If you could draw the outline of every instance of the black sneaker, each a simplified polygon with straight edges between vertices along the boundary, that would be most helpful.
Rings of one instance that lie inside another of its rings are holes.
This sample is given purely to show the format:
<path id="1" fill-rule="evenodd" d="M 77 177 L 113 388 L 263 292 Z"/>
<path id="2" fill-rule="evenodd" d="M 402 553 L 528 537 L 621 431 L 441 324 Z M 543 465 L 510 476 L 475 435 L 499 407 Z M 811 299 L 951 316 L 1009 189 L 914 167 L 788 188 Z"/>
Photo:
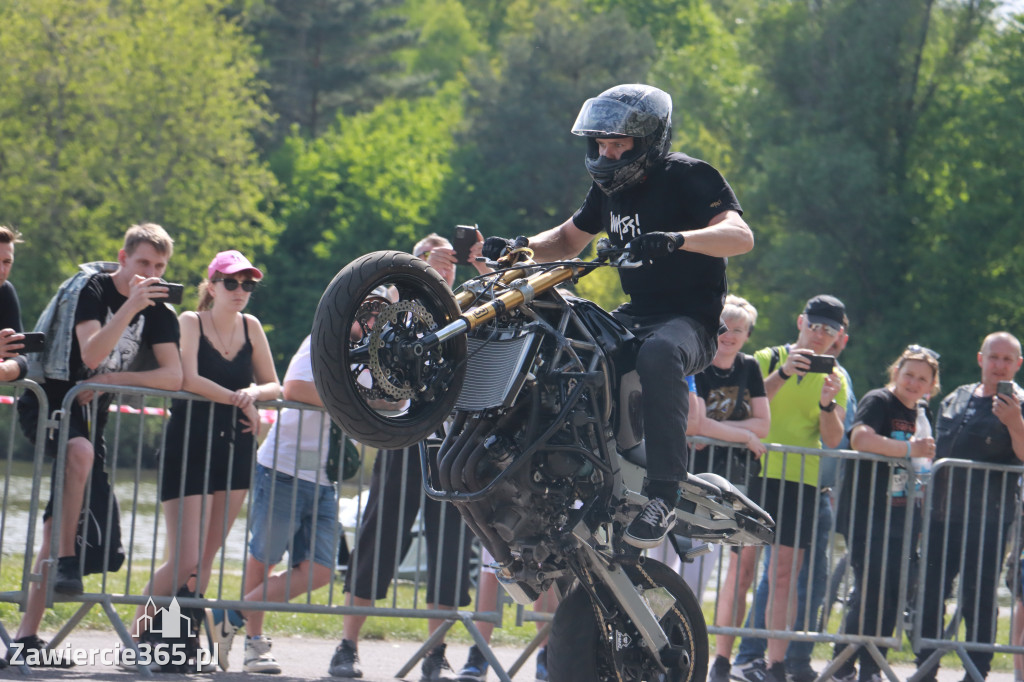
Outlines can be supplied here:
<path id="1" fill-rule="evenodd" d="M 756 659 L 744 664 L 739 664 L 733 668 L 730 675 L 732 679 L 741 682 L 767 682 L 767 667 L 764 659 Z"/>
<path id="2" fill-rule="evenodd" d="M 13 640 L 6 654 L 6 662 L 12 665 L 27 665 L 31 667 L 46 667 L 67 668 L 74 667 L 75 663 L 72 659 L 70 649 L 64 648 L 53 650 L 47 648 L 47 643 L 35 634 Z"/>
<path id="3" fill-rule="evenodd" d="M 674 508 L 661 498 L 652 497 L 626 529 L 624 539 L 628 544 L 641 549 L 650 549 L 655 547 L 663 541 L 674 524 L 676 519 Z"/>
<path id="4" fill-rule="evenodd" d="M 719 655 L 715 658 L 708 677 L 708 682 L 730 682 L 730 678 L 731 664 L 728 658 Z"/>
<path id="5" fill-rule="evenodd" d="M 457 679 L 461 682 L 482 682 L 486 680 L 489 664 L 480 650 L 475 644 L 470 649 L 466 663 L 460 671 Z"/>
<path id="6" fill-rule="evenodd" d="M 349 678 L 361 678 L 363 673 L 359 665 L 359 660 L 356 646 L 351 640 L 343 639 L 336 648 L 331 660 L 328 671 L 329 675 L 336 677 Z"/>
<path id="7" fill-rule="evenodd" d="M 442 643 L 433 648 L 423 660 L 421 667 L 421 682 L 435 682 L 441 680 L 446 680 L 453 681 L 458 679 L 454 674 L 452 669 L 445 656 L 446 644 Z"/>
<path id="8" fill-rule="evenodd" d="M 56 579 L 54 585 L 54 591 L 60 594 L 70 596 L 76 596 L 81 595 L 84 591 L 84 587 L 80 570 L 78 558 L 74 556 L 59 557 L 57 566 Z"/>
<path id="9" fill-rule="evenodd" d="M 766 682 L 787 682 L 786 670 L 783 662 L 776 662 L 767 668 Z"/>
<path id="10" fill-rule="evenodd" d="M 814 682 L 819 676 L 817 672 L 812 668 L 808 662 L 802 662 L 796 665 L 786 665 L 786 672 L 789 678 L 793 682 Z"/>

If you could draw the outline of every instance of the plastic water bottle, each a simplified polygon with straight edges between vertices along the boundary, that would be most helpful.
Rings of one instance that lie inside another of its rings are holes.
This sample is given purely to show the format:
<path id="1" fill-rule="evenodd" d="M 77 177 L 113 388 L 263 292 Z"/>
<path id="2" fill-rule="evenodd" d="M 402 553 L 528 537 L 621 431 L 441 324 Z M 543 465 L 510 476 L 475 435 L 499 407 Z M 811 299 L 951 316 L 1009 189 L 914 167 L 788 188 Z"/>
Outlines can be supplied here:
<path id="1" fill-rule="evenodd" d="M 917 415 L 915 425 L 915 431 L 914 438 L 919 439 L 932 437 L 932 433 L 931 426 L 928 420 L 924 403 L 919 403 L 917 407 Z M 930 474 L 932 462 L 928 458 L 922 457 L 913 457 L 912 464 L 920 482 L 925 482 Z"/>

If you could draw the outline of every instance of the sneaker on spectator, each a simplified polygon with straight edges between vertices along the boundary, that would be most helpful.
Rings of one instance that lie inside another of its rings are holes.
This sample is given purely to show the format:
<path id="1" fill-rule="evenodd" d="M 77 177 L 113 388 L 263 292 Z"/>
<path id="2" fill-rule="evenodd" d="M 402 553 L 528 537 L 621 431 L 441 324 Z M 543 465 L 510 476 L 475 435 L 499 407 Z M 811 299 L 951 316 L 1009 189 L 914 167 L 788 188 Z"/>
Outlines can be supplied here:
<path id="1" fill-rule="evenodd" d="M 344 638 L 336 648 L 331 660 L 328 671 L 329 675 L 336 677 L 349 678 L 361 678 L 363 673 L 359 665 L 359 659 L 355 643 Z"/>
<path id="2" fill-rule="evenodd" d="M 225 671 L 229 670 L 229 653 L 231 649 L 234 637 L 238 630 L 244 627 L 246 620 L 239 611 L 232 609 L 207 609 L 207 633 L 210 650 L 217 652 L 217 662 L 221 669 Z"/>
<path id="3" fill-rule="evenodd" d="M 423 660 L 421 667 L 421 682 L 434 682 L 444 680 L 457 680 L 452 669 L 445 656 L 446 644 L 442 643 L 433 648 Z"/>
<path id="4" fill-rule="evenodd" d="M 731 662 L 725 657 L 720 655 L 715 658 L 708 676 L 708 682 L 730 682 Z"/>
<path id="5" fill-rule="evenodd" d="M 536 682 L 548 682 L 548 672 L 546 662 L 546 647 L 542 647 L 538 651 L 536 658 L 536 671 L 535 678 Z"/>
<path id="6" fill-rule="evenodd" d="M 789 678 L 793 682 L 814 682 L 819 676 L 817 672 L 812 668 L 808 662 L 802 662 L 795 665 L 786 664 L 786 672 Z"/>
<path id="7" fill-rule="evenodd" d="M 777 662 L 767 667 L 766 682 L 787 682 L 787 678 L 785 666 L 784 662 Z"/>
<path id="8" fill-rule="evenodd" d="M 855 682 L 857 679 L 857 669 L 849 669 L 845 671 L 841 669 L 833 674 L 832 678 L 833 682 Z"/>
<path id="9" fill-rule="evenodd" d="M 876 672 L 866 677 L 861 677 L 858 682 L 882 682 L 882 678 L 880 674 Z"/>
<path id="10" fill-rule="evenodd" d="M 489 664 L 480 650 L 475 644 L 470 648 L 466 663 L 460 671 L 457 679 L 461 682 L 482 682 L 486 680 Z"/>
<path id="11" fill-rule="evenodd" d="M 83 594 L 84 588 L 78 558 L 74 556 L 58 557 L 56 576 L 54 584 L 54 591 L 60 594 L 70 596 L 77 596 Z"/>
<path id="12" fill-rule="evenodd" d="M 756 659 L 746 663 L 737 665 L 732 668 L 731 674 L 731 678 L 740 682 L 766 682 L 767 678 L 767 667 L 764 659 Z"/>
<path id="13" fill-rule="evenodd" d="M 280 674 L 281 668 L 272 653 L 272 638 L 264 636 L 246 637 L 244 644 L 244 656 L 243 671 L 251 673 Z"/>
<path id="14" fill-rule="evenodd" d="M 670 529 L 674 526 L 676 518 L 674 508 L 661 498 L 652 497 L 637 516 L 632 521 L 626 529 L 624 537 L 625 542 L 635 547 L 642 549 L 654 548 L 664 540 Z"/>
<path id="15" fill-rule="evenodd" d="M 74 667 L 75 663 L 72 659 L 70 649 L 61 649 L 51 650 L 47 649 L 47 642 L 35 635 L 30 635 L 12 640 L 6 654 L 6 662 L 14 666 L 27 665 L 34 667 L 48 667 L 67 668 Z"/>

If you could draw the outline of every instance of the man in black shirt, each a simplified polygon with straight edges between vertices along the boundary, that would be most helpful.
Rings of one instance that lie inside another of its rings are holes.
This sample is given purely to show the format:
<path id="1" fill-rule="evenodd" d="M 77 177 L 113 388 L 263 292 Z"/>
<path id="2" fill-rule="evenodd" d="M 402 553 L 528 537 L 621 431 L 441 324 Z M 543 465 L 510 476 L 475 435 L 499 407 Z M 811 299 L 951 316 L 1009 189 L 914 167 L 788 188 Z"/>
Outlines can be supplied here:
<path id="1" fill-rule="evenodd" d="M 78 296 L 74 314 L 68 380 L 48 379 L 43 384 L 50 410 L 59 410 L 67 392 L 81 381 L 176 391 L 182 387 L 182 370 L 178 346 L 179 330 L 174 309 L 162 302 L 168 293 L 162 278 L 173 250 L 173 241 L 161 226 L 148 223 L 134 226 L 127 231 L 123 248 L 119 251 L 117 271 L 92 275 Z M 64 419 L 70 419 L 59 531 L 59 549 L 54 591 L 74 596 L 83 592 L 79 562 L 75 555 L 75 536 L 90 471 L 102 469 L 105 450 L 102 436 L 110 400 L 94 400 L 93 391 L 84 391 Z M 45 645 L 37 635 L 45 606 L 43 586 L 34 582 L 30 589 L 27 606 L 15 641 L 23 644 L 22 656 Z M 19 401 L 18 410 L 22 431 L 32 440 L 40 417 L 38 402 L 33 393 L 25 393 Z M 51 498 L 44 513 L 43 537 L 35 569 L 39 571 L 49 555 L 54 493 L 51 482 Z M 136 371 L 136 361 L 144 348 L 151 348 L 157 367 Z M 55 455 L 54 442 L 48 442 L 48 454 Z M 89 423 L 95 419 L 95 443 Z"/>
<path id="2" fill-rule="evenodd" d="M 645 265 L 639 268 L 619 271 L 623 288 L 632 299 L 614 313 L 643 342 L 636 362 L 642 386 L 648 472 L 646 491 L 651 500 L 626 530 L 625 540 L 636 547 L 647 548 L 658 545 L 675 522 L 674 506 L 679 494 L 678 483 L 686 478 L 688 399 L 686 377 L 702 371 L 715 357 L 722 307 L 727 291 L 726 258 L 752 250 L 753 234 L 741 216 L 741 207 L 728 183 L 713 166 L 683 154 L 670 152 L 672 100 L 667 93 L 648 85 L 628 84 L 614 87 L 585 102 L 571 132 L 588 139 L 586 166 L 594 181 L 581 208 L 562 224 L 528 240 L 537 260 L 548 261 L 576 257 L 598 232 L 606 231 L 614 246 L 628 246 Z M 504 239 L 491 237 L 485 245 L 485 256 L 500 250 Z"/>
<path id="3" fill-rule="evenodd" d="M 10 340 L 10 336 L 21 333 L 23 329 L 21 318 L 20 303 L 14 285 L 9 280 L 10 273 L 13 266 L 15 249 L 14 245 L 21 242 L 20 233 L 12 228 L 0 225 L 0 361 L 13 357 L 21 347 L 17 340 Z"/>

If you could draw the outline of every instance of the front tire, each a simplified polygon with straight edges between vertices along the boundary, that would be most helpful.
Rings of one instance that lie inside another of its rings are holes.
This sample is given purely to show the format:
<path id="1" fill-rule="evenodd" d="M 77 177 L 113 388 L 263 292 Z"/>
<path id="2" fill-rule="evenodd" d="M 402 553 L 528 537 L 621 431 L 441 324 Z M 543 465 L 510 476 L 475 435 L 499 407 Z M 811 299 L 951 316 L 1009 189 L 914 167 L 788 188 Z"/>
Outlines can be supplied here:
<path id="1" fill-rule="evenodd" d="M 607 633 L 600 629 L 594 607 L 586 591 L 577 585 L 559 605 L 554 617 L 548 644 L 547 663 L 550 682 L 585 682 L 618 680 L 612 655 L 612 645 L 617 646 L 622 664 L 618 672 L 624 682 L 640 682 L 644 680 L 671 682 L 704 682 L 707 675 L 709 646 L 706 624 L 699 602 L 679 575 L 660 562 L 648 560 L 640 566 L 624 568 L 642 596 L 651 604 L 656 597 L 667 596 L 675 600 L 659 621 L 673 647 L 681 647 L 683 654 L 680 664 L 669 669 L 668 675 L 664 676 L 647 650 L 640 645 L 640 635 L 622 613 L 609 619 Z M 599 586 L 598 593 L 607 605 L 615 606 L 606 590 Z"/>
<path id="2" fill-rule="evenodd" d="M 363 255 L 341 270 L 326 289 L 315 312 L 311 340 L 311 357 L 315 386 L 328 413 L 344 432 L 358 442 L 378 448 L 398 449 L 412 445 L 433 434 L 450 414 L 458 398 L 465 377 L 466 336 L 456 336 L 416 357 L 406 351 L 407 345 L 448 324 L 461 314 L 453 294 L 439 274 L 422 260 L 404 252 L 382 251 Z"/>

